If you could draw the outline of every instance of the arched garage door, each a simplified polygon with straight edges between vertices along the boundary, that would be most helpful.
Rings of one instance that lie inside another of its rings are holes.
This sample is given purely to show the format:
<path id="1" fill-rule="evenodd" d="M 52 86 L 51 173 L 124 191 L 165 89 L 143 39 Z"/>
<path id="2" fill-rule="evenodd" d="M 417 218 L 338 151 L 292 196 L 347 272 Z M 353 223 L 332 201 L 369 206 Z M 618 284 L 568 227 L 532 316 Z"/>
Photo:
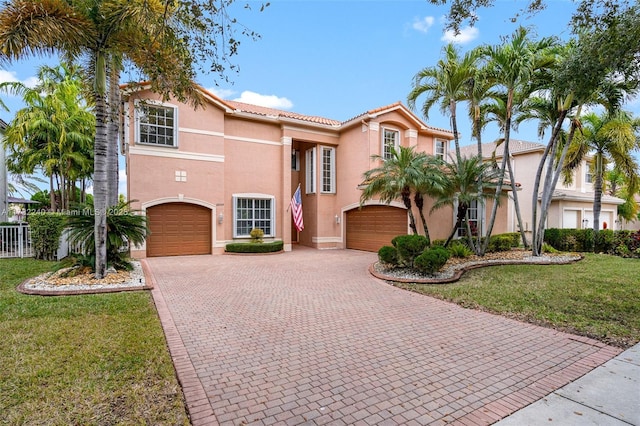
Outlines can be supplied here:
<path id="1" fill-rule="evenodd" d="M 211 234 L 211 209 L 199 205 L 184 203 L 166 203 L 147 208 L 146 212 L 151 233 L 146 240 L 147 256 L 151 257 L 156 256 L 191 255 L 202 254 L 210 254 L 212 245 Z"/>
<path id="2" fill-rule="evenodd" d="M 391 245 L 391 240 L 398 235 L 407 234 L 408 224 L 407 213 L 404 209 L 388 206 L 365 206 L 361 209 L 357 209 L 351 210 L 346 213 L 346 247 L 350 249 L 354 249 L 366 251 L 376 251 L 381 247 L 385 245 Z"/>

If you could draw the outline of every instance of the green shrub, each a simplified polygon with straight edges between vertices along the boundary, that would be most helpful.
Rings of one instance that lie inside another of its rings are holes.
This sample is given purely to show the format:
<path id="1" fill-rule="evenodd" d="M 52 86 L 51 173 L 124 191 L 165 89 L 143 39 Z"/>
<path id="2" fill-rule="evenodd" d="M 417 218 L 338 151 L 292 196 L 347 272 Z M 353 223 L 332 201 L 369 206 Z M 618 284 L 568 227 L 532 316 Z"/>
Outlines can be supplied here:
<path id="1" fill-rule="evenodd" d="M 29 215 L 28 220 L 31 231 L 31 239 L 36 259 L 51 260 L 56 260 L 57 251 L 61 234 L 64 228 L 65 220 L 65 216 L 55 213 L 37 213 Z"/>
<path id="2" fill-rule="evenodd" d="M 423 252 L 428 245 L 428 241 L 426 237 L 421 235 L 400 235 L 393 238 L 392 242 L 393 246 L 397 249 L 399 260 L 403 264 L 412 267 L 414 263 L 415 258 Z"/>
<path id="3" fill-rule="evenodd" d="M 130 202 L 124 202 L 108 209 L 106 214 L 107 234 L 106 246 L 107 256 L 107 265 L 119 269 L 131 270 L 132 266 L 128 259 L 128 252 L 121 250 L 128 245 L 142 245 L 148 232 L 146 216 L 138 214 L 130 208 Z M 95 268 L 95 240 L 94 227 L 95 215 L 92 209 L 88 208 L 67 216 L 66 224 L 69 230 L 70 243 L 75 244 L 81 244 L 85 249 L 85 253 L 79 259 L 81 265 L 91 264 Z"/>
<path id="4" fill-rule="evenodd" d="M 263 243 L 264 231 L 259 228 L 255 228 L 250 231 L 251 242 L 254 243 Z"/>
<path id="5" fill-rule="evenodd" d="M 420 255 L 415 258 L 414 267 L 421 271 L 432 274 L 441 269 L 446 263 L 450 256 L 449 252 L 445 247 L 436 246 L 426 250 Z"/>
<path id="6" fill-rule="evenodd" d="M 505 237 L 509 237 L 511 240 L 511 246 L 512 248 L 519 247 L 521 243 L 521 234 L 517 232 L 510 232 L 512 233 L 508 233 L 498 234 Z"/>
<path id="7" fill-rule="evenodd" d="M 399 266 L 399 261 L 397 249 L 392 246 L 382 246 L 378 251 L 378 257 L 380 262 L 383 263 L 395 266 Z"/>
<path id="8" fill-rule="evenodd" d="M 494 235 L 490 237 L 488 247 L 488 252 L 502 252 L 511 250 L 513 246 L 513 239 L 510 235 L 506 234 L 497 234 L 499 235 Z"/>
<path id="9" fill-rule="evenodd" d="M 244 243 L 230 243 L 225 246 L 225 251 L 233 253 L 265 253 L 278 252 L 283 250 L 283 241 L 274 241 L 260 244 Z"/>
<path id="10" fill-rule="evenodd" d="M 448 249 L 451 255 L 451 256 L 459 258 L 466 258 L 472 255 L 473 251 L 466 245 L 460 242 L 455 242 L 457 243 L 452 244 Z"/>
<path id="11" fill-rule="evenodd" d="M 595 235 L 594 242 L 594 251 L 598 253 L 614 253 L 615 233 L 612 229 L 605 229 L 600 231 Z"/>
<path id="12" fill-rule="evenodd" d="M 545 253 L 558 253 L 558 250 L 557 250 L 547 243 L 543 243 L 542 248 L 542 252 Z"/>

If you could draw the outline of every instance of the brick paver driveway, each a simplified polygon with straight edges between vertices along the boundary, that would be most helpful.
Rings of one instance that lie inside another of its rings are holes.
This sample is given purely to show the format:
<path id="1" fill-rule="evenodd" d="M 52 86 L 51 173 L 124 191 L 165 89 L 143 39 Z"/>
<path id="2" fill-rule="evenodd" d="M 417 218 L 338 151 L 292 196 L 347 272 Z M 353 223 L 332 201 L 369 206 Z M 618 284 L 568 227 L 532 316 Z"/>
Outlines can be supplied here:
<path id="1" fill-rule="evenodd" d="M 337 425 L 412 424 L 490 424 L 588 372 L 620 352 L 599 342 L 469 309 L 398 289 L 368 275 L 366 267 L 376 259 L 375 254 L 346 250 L 321 251 L 297 246 L 292 253 L 266 256 L 200 256 L 147 259 L 155 285 L 153 293 L 184 392 L 193 424 L 263 425 L 333 424 Z"/>

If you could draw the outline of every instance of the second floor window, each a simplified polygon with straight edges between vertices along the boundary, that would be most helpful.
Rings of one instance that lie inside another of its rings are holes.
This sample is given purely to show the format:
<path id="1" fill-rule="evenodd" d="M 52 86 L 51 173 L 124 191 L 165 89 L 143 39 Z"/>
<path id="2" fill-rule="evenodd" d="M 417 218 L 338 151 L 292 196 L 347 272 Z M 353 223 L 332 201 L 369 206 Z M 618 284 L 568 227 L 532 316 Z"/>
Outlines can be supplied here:
<path id="1" fill-rule="evenodd" d="M 385 160 L 392 158 L 392 151 L 398 149 L 400 139 L 399 136 L 400 136 L 399 131 L 390 129 L 383 129 L 382 140 L 382 158 Z"/>
<path id="2" fill-rule="evenodd" d="M 589 184 L 593 183 L 593 178 L 592 174 L 590 170 L 587 170 L 585 174 L 585 182 Z"/>
<path id="3" fill-rule="evenodd" d="M 177 147 L 177 141 L 176 108 L 162 105 L 147 105 L 140 104 L 137 106 L 138 122 L 138 126 L 137 130 L 138 136 L 137 143 L 146 144 L 160 146 Z"/>
<path id="4" fill-rule="evenodd" d="M 435 157 L 440 159 L 444 161 L 446 161 L 447 149 L 447 142 L 443 140 L 436 139 L 435 141 L 434 154 Z"/>
<path id="5" fill-rule="evenodd" d="M 335 184 L 335 148 L 329 147 L 322 147 L 322 182 L 321 193 L 336 193 Z"/>

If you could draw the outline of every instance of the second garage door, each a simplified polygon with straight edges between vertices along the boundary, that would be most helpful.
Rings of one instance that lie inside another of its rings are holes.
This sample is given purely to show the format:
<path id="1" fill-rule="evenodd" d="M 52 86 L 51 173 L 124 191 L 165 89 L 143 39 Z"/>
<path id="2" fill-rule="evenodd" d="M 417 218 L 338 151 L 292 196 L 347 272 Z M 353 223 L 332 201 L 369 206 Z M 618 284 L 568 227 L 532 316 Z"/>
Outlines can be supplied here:
<path id="1" fill-rule="evenodd" d="M 148 208 L 146 212 L 151 233 L 146 240 L 147 256 L 165 256 L 207 254 L 211 253 L 212 240 L 211 235 L 211 209 L 194 204 L 182 203 L 167 203 Z"/>
<path id="2" fill-rule="evenodd" d="M 384 245 L 391 245 L 391 241 L 395 236 L 400 235 L 407 234 L 408 226 L 407 213 L 404 209 L 388 206 L 366 206 L 361 209 L 354 209 L 346 213 L 346 248 L 368 251 L 376 251 Z"/>

